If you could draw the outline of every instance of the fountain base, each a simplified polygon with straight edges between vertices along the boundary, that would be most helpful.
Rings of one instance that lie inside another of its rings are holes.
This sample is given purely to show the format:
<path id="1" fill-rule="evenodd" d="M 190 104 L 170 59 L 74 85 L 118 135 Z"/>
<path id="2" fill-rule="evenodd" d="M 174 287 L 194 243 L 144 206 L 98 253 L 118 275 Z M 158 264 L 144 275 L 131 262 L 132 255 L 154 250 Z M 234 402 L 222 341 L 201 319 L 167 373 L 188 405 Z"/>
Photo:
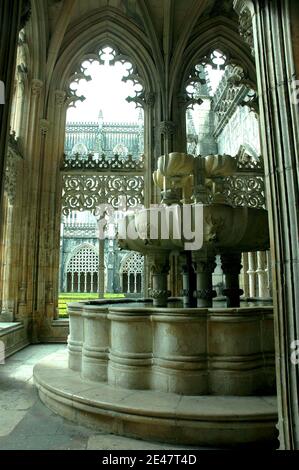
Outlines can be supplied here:
<path id="1" fill-rule="evenodd" d="M 277 444 L 277 413 L 276 398 L 272 396 L 237 397 L 229 396 L 186 396 L 149 390 L 129 390 L 111 386 L 106 383 L 97 383 L 82 379 L 79 372 L 68 369 L 67 353 L 59 353 L 47 357 L 34 367 L 34 378 L 40 398 L 47 407 L 65 418 L 82 425 L 124 436 L 173 444 L 224 447 L 245 445 L 275 448 Z"/>

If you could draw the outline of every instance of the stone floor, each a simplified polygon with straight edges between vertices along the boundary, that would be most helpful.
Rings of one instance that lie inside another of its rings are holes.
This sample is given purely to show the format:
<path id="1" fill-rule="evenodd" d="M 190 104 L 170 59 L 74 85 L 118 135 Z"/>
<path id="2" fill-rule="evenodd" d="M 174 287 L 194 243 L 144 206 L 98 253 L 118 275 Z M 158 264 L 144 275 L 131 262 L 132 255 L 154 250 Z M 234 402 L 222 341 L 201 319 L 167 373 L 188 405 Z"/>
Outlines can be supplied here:
<path id="1" fill-rule="evenodd" d="M 113 435 L 102 432 L 98 432 L 72 423 L 55 414 L 44 406 L 39 399 L 36 388 L 33 383 L 33 366 L 47 355 L 63 350 L 65 345 L 32 345 L 15 354 L 7 360 L 5 365 L 0 365 L 0 450 L 134 450 L 185 449 L 189 448 L 142 441 Z"/>

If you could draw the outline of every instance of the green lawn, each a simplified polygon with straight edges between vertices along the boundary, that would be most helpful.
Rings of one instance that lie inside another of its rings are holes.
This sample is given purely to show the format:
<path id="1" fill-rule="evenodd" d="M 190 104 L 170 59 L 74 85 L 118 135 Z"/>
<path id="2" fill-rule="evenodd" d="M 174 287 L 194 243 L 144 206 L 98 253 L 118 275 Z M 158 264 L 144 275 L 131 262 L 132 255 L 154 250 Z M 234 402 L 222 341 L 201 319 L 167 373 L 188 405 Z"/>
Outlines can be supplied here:
<path id="1" fill-rule="evenodd" d="M 64 317 L 68 316 L 67 315 L 67 305 L 68 303 L 77 302 L 88 299 L 97 299 L 99 294 L 95 293 L 61 293 L 59 296 L 58 304 L 59 312 L 59 316 Z M 103 296 L 106 298 L 119 298 L 124 297 L 124 294 L 113 294 L 107 293 Z"/>

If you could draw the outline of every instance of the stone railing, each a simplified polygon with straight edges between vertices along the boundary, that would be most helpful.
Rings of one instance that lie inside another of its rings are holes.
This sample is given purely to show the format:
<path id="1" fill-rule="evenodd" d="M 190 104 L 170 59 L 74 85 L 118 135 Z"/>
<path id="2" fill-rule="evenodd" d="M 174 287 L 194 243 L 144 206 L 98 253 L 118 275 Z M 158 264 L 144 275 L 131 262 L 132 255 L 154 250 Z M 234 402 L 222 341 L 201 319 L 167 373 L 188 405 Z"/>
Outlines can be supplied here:
<path id="1" fill-rule="evenodd" d="M 107 203 L 117 209 L 121 197 L 126 198 L 126 206 L 130 207 L 143 204 L 144 198 L 144 183 L 145 163 L 143 154 L 139 159 L 134 159 L 131 154 L 125 157 L 114 155 L 111 159 L 105 155 L 88 154 L 86 155 L 77 154 L 69 156 L 64 154 L 63 163 L 61 167 L 63 191 L 62 192 L 62 212 L 67 217 L 71 211 L 83 211 L 87 210 L 94 211 L 102 204 Z"/>

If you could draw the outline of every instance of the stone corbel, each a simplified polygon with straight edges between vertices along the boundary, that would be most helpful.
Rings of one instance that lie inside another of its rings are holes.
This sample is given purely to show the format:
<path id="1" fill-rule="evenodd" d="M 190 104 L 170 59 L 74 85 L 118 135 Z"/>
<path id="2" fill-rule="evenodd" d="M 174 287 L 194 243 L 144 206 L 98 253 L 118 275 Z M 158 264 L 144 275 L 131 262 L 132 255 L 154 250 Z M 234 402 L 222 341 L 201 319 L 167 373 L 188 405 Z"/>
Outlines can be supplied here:
<path id="1" fill-rule="evenodd" d="M 47 135 L 50 125 L 50 121 L 49 121 L 45 119 L 41 119 L 40 122 L 40 130 L 42 135 L 45 136 Z"/>
<path id="2" fill-rule="evenodd" d="M 61 107 L 66 103 L 66 92 L 62 90 L 56 90 L 55 93 L 55 102 L 56 106 L 60 108 Z"/>
<path id="3" fill-rule="evenodd" d="M 33 79 L 31 83 L 31 88 L 33 97 L 34 96 L 40 96 L 42 88 L 43 88 L 43 82 L 41 80 L 37 79 Z"/>

